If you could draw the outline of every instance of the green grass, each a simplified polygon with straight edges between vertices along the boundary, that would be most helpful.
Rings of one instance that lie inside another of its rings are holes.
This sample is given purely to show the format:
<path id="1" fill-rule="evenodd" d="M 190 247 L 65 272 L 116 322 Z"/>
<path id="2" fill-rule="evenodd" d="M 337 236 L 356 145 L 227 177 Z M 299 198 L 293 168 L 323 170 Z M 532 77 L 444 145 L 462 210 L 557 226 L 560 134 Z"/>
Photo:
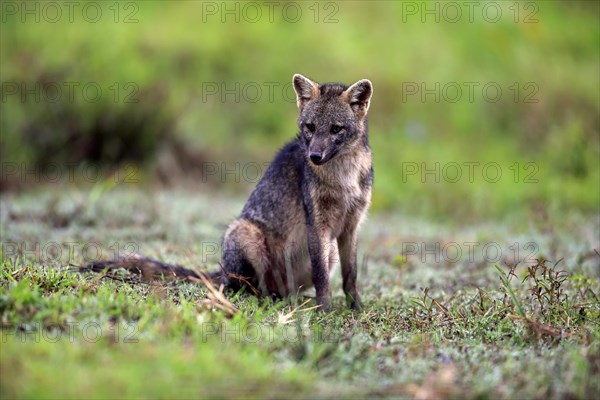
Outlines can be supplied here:
<path id="1" fill-rule="evenodd" d="M 322 2 L 317 23 L 310 2 L 301 2 L 304 18 L 293 24 L 276 14 L 273 22 L 221 21 L 220 15 L 203 18 L 203 3 L 194 1 L 99 2 L 104 17 L 94 24 L 84 20 L 79 3 L 72 22 L 66 15 L 56 22 L 30 20 L 3 8 L 0 26 L 0 160 L 0 234 L 2 245 L 0 272 L 0 398 L 240 398 L 318 397 L 515 398 L 600 398 L 600 222 L 598 210 L 600 199 L 599 2 L 499 2 L 504 18 L 493 24 L 477 13 L 473 21 L 437 22 L 407 13 L 406 5 L 425 6 L 425 2 Z M 223 307 L 204 286 L 190 283 L 140 282 L 125 274 L 110 277 L 77 273 L 72 266 L 134 252 L 201 270 L 218 268 L 220 238 L 256 182 L 241 171 L 248 164 L 263 166 L 296 131 L 297 112 L 291 90 L 283 91 L 295 72 L 322 82 L 370 79 L 375 86 L 368 120 L 375 167 L 372 213 L 360 236 L 359 280 L 366 309 L 354 314 L 345 308 L 339 270 L 332 278 L 334 312 L 326 315 L 314 311 L 311 292 L 280 302 L 227 292 L 231 307 Z M 89 101 L 81 90 L 51 101 L 53 83 L 66 90 L 68 82 L 99 85 L 103 93 L 99 101 Z M 504 94 L 497 102 L 487 101 L 478 89 L 471 102 L 464 83 L 499 84 Z M 445 99 L 436 84 L 463 87 L 463 96 L 456 102 Z M 264 89 L 257 102 L 243 96 L 241 88 L 248 84 Z M 56 185 L 39 185 L 47 173 L 57 167 L 63 176 Z M 2 2 L 2 7 L 43 7 L 42 2 Z M 337 23 L 322 21 L 333 6 Z M 536 22 L 525 22 L 525 14 L 534 9 Z M 273 98 L 266 95 L 267 83 L 276 85 Z M 102 173 L 89 179 L 87 166 Z M 124 23 L 132 9 L 137 22 Z M 439 100 L 421 93 L 433 88 Z M 207 166 L 219 168 L 206 179 Z M 223 99 L 223 88 L 236 91 Z M 414 83 L 421 92 L 410 95 Z M 114 6 L 121 12 L 115 23 Z"/>
<path id="2" fill-rule="evenodd" d="M 307 296 L 276 302 L 239 293 L 227 294 L 237 313 L 219 311 L 203 286 L 184 282 L 129 283 L 72 271 L 68 265 L 79 265 L 98 255 L 105 258 L 134 249 L 144 254 L 201 269 L 215 269 L 220 257 L 205 245 L 219 242 L 224 226 L 240 210 L 242 199 L 176 190 L 151 192 L 139 187 L 121 187 L 98 197 L 94 204 L 85 203 L 87 193 L 76 189 L 59 192 L 50 188 L 28 194 L 3 196 L 0 209 L 3 250 L 0 280 L 0 312 L 2 344 L 0 362 L 2 398 L 211 397 L 368 397 L 593 398 L 600 394 L 600 286 L 598 244 L 599 216 L 575 213 L 547 219 L 531 213 L 526 224 L 519 218 L 505 220 L 501 226 L 490 219 L 476 224 L 436 224 L 407 216 L 375 214 L 366 222 L 361 236 L 359 277 L 365 304 L 364 312 L 354 313 L 345 308 L 338 268 L 332 279 L 334 312 L 327 315 L 308 309 L 315 303 Z M 482 252 L 486 244 L 502 250 L 502 257 Z M 462 250 L 460 258 L 451 252 L 453 246 Z M 535 257 L 552 260 L 545 263 L 535 262 Z M 465 243 L 475 243 L 470 254 Z M 437 246 L 443 253 L 427 252 Z"/>

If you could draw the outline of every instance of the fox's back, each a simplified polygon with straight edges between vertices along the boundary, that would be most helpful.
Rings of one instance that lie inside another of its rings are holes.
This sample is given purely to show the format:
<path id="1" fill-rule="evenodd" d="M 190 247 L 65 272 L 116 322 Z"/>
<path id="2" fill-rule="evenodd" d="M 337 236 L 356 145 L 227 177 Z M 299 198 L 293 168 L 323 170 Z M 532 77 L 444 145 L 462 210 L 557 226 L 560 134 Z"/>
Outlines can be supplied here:
<path id="1" fill-rule="evenodd" d="M 241 213 L 240 217 L 249 220 L 262 226 L 275 237 L 283 237 L 291 230 L 292 226 L 298 223 L 305 223 L 302 198 L 301 183 L 303 164 L 305 157 L 304 152 L 296 139 L 285 145 L 276 155 L 250 196 Z"/>

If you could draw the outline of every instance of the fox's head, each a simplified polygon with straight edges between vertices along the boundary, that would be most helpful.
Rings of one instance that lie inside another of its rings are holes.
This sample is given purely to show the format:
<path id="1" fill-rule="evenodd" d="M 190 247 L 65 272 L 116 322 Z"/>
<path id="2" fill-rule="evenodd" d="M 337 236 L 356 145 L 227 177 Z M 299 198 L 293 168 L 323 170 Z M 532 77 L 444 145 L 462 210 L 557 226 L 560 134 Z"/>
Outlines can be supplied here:
<path id="1" fill-rule="evenodd" d="M 293 79 L 293 84 L 297 97 L 297 104 L 300 111 L 298 121 L 300 131 L 299 136 L 306 149 L 308 158 L 316 165 L 322 165 L 337 155 L 350 150 L 363 143 L 365 139 L 367 128 L 366 118 L 373 90 L 371 81 L 364 79 L 360 80 L 349 87 L 338 83 L 331 83 L 319 84 L 299 74 L 294 74 Z"/>

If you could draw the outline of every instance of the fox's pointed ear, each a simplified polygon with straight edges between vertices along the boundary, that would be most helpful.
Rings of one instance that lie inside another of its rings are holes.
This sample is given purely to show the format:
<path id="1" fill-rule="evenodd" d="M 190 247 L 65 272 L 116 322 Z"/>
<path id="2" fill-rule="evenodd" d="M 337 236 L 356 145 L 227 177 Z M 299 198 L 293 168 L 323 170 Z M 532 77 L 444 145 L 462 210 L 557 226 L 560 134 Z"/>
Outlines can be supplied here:
<path id="1" fill-rule="evenodd" d="M 370 80 L 366 79 L 362 79 L 357 82 L 349 87 L 344 93 L 346 95 L 346 99 L 354 111 L 366 115 L 370 105 L 370 100 L 372 96 L 373 90 L 372 84 Z"/>
<path id="2" fill-rule="evenodd" d="M 297 105 L 299 109 L 303 109 L 302 108 L 306 102 L 317 97 L 319 93 L 319 84 L 299 74 L 295 74 L 293 77 L 293 84 L 297 99 Z"/>

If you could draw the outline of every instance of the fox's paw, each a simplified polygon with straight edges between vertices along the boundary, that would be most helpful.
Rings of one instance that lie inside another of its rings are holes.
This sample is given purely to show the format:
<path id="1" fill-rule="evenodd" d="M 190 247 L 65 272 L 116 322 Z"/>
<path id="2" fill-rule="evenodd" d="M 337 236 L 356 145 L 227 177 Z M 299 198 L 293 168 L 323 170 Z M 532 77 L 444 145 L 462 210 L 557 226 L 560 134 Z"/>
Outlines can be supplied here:
<path id="1" fill-rule="evenodd" d="M 317 298 L 317 305 L 320 307 L 316 309 L 319 311 L 328 313 L 332 312 L 332 306 L 330 297 L 324 297 L 322 298 Z"/>
<path id="2" fill-rule="evenodd" d="M 348 294 L 346 296 L 346 300 L 348 307 L 352 310 L 357 312 L 362 310 L 364 305 L 360 299 L 360 296 L 357 294 L 352 295 Z"/>

